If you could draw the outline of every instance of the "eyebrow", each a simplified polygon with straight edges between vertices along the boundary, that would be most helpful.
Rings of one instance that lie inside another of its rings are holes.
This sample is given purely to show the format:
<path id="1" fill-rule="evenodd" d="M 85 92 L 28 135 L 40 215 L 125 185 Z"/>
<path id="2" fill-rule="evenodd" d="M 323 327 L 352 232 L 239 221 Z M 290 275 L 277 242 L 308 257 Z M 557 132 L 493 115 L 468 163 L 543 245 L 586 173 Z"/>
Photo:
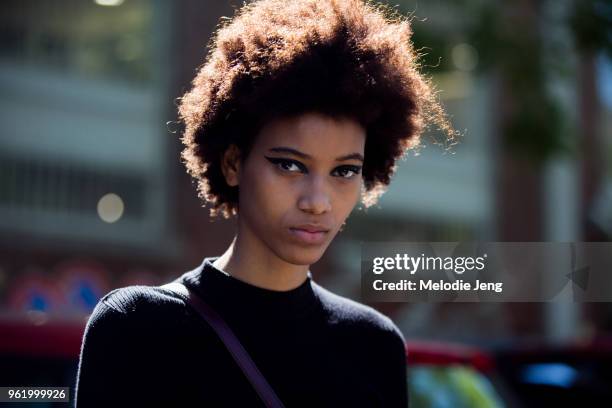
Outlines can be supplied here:
<path id="1" fill-rule="evenodd" d="M 309 155 L 292 148 L 286 147 L 275 147 L 268 150 L 274 152 L 289 153 L 305 159 L 309 159 L 313 158 Z M 354 159 L 359 161 L 364 162 L 364 157 L 359 153 L 353 153 L 342 156 L 335 159 L 337 161 L 344 161 Z"/>

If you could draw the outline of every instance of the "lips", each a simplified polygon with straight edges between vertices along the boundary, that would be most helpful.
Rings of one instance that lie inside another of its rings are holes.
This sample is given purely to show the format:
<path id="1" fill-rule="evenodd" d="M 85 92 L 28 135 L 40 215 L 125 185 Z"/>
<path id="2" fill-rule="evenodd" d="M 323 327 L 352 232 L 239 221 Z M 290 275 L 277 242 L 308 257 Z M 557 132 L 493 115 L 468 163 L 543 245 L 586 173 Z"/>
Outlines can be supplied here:
<path id="1" fill-rule="evenodd" d="M 309 224 L 307 225 L 302 225 L 290 228 L 289 230 L 293 237 L 294 237 L 299 241 L 306 244 L 320 244 L 324 242 L 326 234 L 329 232 L 329 229 L 322 226 Z"/>
<path id="2" fill-rule="evenodd" d="M 305 231 L 312 233 L 321 232 L 328 232 L 330 228 L 327 228 L 321 225 L 313 224 L 305 224 L 297 226 L 291 228 L 293 229 L 297 229 Z"/>

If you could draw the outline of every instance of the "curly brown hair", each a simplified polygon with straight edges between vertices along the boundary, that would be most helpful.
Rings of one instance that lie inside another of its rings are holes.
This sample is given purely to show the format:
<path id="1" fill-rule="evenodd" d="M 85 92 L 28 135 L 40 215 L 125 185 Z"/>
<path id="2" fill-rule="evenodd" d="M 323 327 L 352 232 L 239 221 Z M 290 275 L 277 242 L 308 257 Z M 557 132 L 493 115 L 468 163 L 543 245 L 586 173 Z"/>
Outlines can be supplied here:
<path id="1" fill-rule="evenodd" d="M 412 31 L 408 20 L 387 8 L 359 0 L 259 0 L 243 6 L 230 21 L 223 22 L 211 40 L 209 54 L 192 82 L 192 89 L 180 99 L 179 115 L 184 125 L 182 158 L 189 174 L 197 180 L 199 197 L 211 205 L 211 217 L 221 213 L 226 219 L 238 212 L 238 186 L 230 187 L 226 182 L 221 169 L 222 155 L 231 143 L 237 146 L 245 159 L 259 130 L 268 120 L 309 112 L 352 118 L 364 127 L 367 135 L 362 173 L 363 181 L 362 202 L 366 208 L 376 203 L 389 184 L 396 168 L 396 162 L 408 150 L 418 145 L 421 133 L 426 125 L 433 122 L 452 139 L 453 132 L 429 80 L 419 73 L 418 56 L 410 40 Z"/>

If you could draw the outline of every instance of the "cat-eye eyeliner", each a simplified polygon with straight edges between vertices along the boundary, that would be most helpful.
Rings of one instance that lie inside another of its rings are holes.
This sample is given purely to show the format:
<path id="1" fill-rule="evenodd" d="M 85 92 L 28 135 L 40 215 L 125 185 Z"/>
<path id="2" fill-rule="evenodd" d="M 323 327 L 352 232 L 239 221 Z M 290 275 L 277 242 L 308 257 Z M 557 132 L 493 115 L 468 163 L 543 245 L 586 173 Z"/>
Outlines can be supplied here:
<path id="1" fill-rule="evenodd" d="M 265 158 L 280 169 L 290 173 L 294 171 L 287 170 L 281 167 L 282 164 L 295 164 L 299 168 L 301 172 L 305 173 L 309 172 L 304 165 L 298 161 L 292 159 L 272 157 L 264 156 Z M 354 173 L 351 177 L 345 177 L 341 176 L 339 177 L 346 179 L 350 179 L 360 174 L 361 166 L 349 165 L 343 165 L 335 168 L 334 171 L 336 171 L 340 169 L 350 171 Z"/>

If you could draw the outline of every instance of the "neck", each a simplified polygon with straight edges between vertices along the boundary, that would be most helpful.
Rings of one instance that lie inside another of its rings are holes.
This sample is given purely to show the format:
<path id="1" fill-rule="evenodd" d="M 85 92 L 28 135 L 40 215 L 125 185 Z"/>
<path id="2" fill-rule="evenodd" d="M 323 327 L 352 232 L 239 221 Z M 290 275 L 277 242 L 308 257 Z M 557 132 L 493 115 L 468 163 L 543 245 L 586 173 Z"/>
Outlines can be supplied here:
<path id="1" fill-rule="evenodd" d="M 286 291 L 291 290 L 299 286 L 306 280 L 308 271 L 309 265 L 296 265 L 288 263 L 278 257 L 269 251 L 259 251 L 243 239 L 242 240 L 239 232 L 229 247 L 214 263 L 214 266 L 224 271 L 233 277 L 258 287 L 279 291 Z"/>

